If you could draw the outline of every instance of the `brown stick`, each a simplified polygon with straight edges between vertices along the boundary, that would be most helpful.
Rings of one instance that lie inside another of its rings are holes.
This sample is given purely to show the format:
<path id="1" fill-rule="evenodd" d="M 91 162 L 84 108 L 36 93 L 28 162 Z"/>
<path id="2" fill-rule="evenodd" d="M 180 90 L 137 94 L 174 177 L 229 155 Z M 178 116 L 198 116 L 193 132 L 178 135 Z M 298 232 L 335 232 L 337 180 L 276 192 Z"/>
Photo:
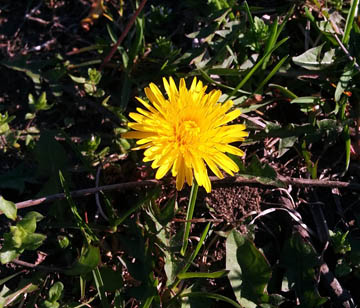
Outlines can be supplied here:
<path id="1" fill-rule="evenodd" d="M 100 191 L 123 190 L 131 189 L 132 188 L 139 187 L 154 186 L 159 184 L 160 182 L 156 180 L 145 180 L 147 181 L 135 182 L 131 182 L 115 184 L 90 188 L 74 191 L 70 193 L 72 197 L 77 197 L 90 195 Z M 17 203 L 16 204 L 17 209 L 27 208 L 32 206 L 64 199 L 66 194 L 62 193 L 52 195 L 48 196 L 37 199 L 33 199 Z"/>
<path id="2" fill-rule="evenodd" d="M 317 180 L 285 177 L 279 175 L 278 179 L 287 185 L 306 187 L 310 186 L 315 187 L 341 188 L 352 189 L 360 192 L 360 184 L 337 181 Z M 84 189 L 71 192 L 71 197 L 77 197 L 90 195 L 100 191 L 123 190 L 127 190 L 139 187 L 146 187 L 164 184 L 164 182 L 156 180 L 144 180 L 146 181 L 129 182 L 102 186 Z M 255 179 L 249 179 L 240 176 L 236 177 L 229 177 L 222 179 L 215 177 L 209 177 L 215 186 L 227 185 L 232 184 L 238 185 L 261 184 Z M 36 199 L 32 199 L 17 203 L 16 204 L 17 209 L 20 209 L 64 199 L 66 194 L 60 193 Z M 266 186 L 273 186 L 272 183 Z"/>
<path id="3" fill-rule="evenodd" d="M 135 21 L 137 17 L 142 10 L 147 0 L 142 0 L 138 8 L 126 26 L 124 30 L 116 43 L 112 48 L 110 52 L 105 58 L 102 63 L 99 69 L 101 71 L 102 71 L 104 67 L 110 60 L 128 33 Z"/>
<path id="4" fill-rule="evenodd" d="M 19 260 L 20 259 L 15 259 L 10 262 L 21 266 L 35 269 L 39 269 L 52 272 L 55 271 L 60 272 L 64 272 L 65 270 L 61 268 L 55 267 L 50 267 L 37 264 L 34 264 Z"/>

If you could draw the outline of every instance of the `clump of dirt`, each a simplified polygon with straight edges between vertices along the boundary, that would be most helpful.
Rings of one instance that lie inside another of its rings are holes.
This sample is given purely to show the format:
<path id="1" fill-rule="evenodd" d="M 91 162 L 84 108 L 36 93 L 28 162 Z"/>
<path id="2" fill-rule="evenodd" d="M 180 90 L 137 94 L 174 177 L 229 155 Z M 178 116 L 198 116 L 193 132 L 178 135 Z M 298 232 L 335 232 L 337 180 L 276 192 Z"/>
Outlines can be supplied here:
<path id="1" fill-rule="evenodd" d="M 211 209 L 213 209 L 212 213 L 216 219 L 221 219 L 234 226 L 236 225 L 239 220 L 254 211 L 258 213 L 261 211 L 260 205 L 261 197 L 263 193 L 263 189 L 249 186 L 232 186 L 230 187 L 214 188 L 210 194 L 206 196 L 204 200 Z"/>

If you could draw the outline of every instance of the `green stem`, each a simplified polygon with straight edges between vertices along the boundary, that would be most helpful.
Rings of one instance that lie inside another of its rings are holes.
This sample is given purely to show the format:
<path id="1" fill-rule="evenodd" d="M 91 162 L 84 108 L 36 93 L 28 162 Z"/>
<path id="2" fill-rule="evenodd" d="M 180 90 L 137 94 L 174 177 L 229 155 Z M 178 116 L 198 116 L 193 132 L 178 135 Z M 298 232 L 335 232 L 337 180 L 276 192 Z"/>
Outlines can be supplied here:
<path id="1" fill-rule="evenodd" d="M 190 230 L 191 225 L 191 221 L 193 217 L 194 210 L 197 196 L 198 189 L 198 185 L 195 179 L 194 180 L 191 191 L 190 196 L 187 212 L 186 219 L 184 234 L 183 240 L 183 244 L 180 252 L 182 256 L 184 256 L 186 252 Z"/>

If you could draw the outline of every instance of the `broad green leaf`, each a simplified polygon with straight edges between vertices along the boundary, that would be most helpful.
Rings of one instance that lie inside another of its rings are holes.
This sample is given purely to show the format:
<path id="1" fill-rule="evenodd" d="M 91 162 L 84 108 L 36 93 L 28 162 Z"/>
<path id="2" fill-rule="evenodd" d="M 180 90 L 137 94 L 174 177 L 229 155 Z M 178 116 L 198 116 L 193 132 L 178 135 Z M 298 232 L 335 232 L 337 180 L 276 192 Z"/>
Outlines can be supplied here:
<path id="1" fill-rule="evenodd" d="M 122 272 L 120 271 L 114 270 L 108 267 L 100 267 L 100 272 L 102 279 L 105 291 L 108 292 L 115 292 L 116 290 L 120 290 L 123 286 L 123 279 Z"/>
<path id="2" fill-rule="evenodd" d="M 286 153 L 290 148 L 292 148 L 298 139 L 298 137 L 294 136 L 290 136 L 292 137 L 281 138 L 279 142 L 279 152 L 278 157 L 280 157 Z"/>
<path id="3" fill-rule="evenodd" d="M 15 220 L 17 216 L 17 209 L 15 203 L 12 202 L 4 199 L 1 195 L 0 198 L 0 211 L 8 218 L 15 221 Z"/>
<path id="4" fill-rule="evenodd" d="M 47 181 L 38 195 L 38 197 L 59 192 L 60 187 L 59 178 L 59 170 L 63 171 L 65 175 L 68 168 L 68 164 L 67 155 L 65 151 L 63 146 L 55 139 L 55 133 L 50 131 L 43 131 L 34 149 L 34 154 L 38 164 L 37 176 L 44 177 L 48 179 Z"/>
<path id="5" fill-rule="evenodd" d="M 89 68 L 88 71 L 89 81 L 90 79 L 91 83 L 97 85 L 100 81 L 102 77 L 102 76 L 101 72 L 96 69 L 93 68 Z"/>
<path id="6" fill-rule="evenodd" d="M 54 302 L 47 300 L 45 300 L 42 305 L 42 308 L 56 308 L 60 307 L 60 304 L 58 302 Z"/>
<path id="7" fill-rule="evenodd" d="M 79 258 L 76 262 L 71 269 L 67 270 L 65 273 L 69 275 L 82 275 L 90 272 L 97 267 L 100 261 L 100 251 L 98 247 L 95 247 L 91 245 L 86 246 L 88 247 L 83 247 Z"/>
<path id="8" fill-rule="evenodd" d="M 163 226 L 166 226 L 170 220 L 172 220 L 175 214 L 175 210 L 177 207 L 176 201 L 176 197 L 174 195 L 174 197 L 167 201 L 165 205 L 161 209 L 155 202 L 153 205 L 154 212 L 156 220 Z"/>
<path id="9" fill-rule="evenodd" d="M 356 71 L 355 71 L 354 67 L 354 63 L 347 64 L 337 84 L 335 93 L 334 98 L 335 98 L 335 102 L 340 102 L 340 99 L 342 95 L 347 89 Z"/>
<path id="10" fill-rule="evenodd" d="M 267 164 L 261 164 L 261 163 L 256 155 L 254 155 L 249 165 L 245 167 L 245 166 L 236 156 L 231 158 L 238 164 L 239 168 L 239 174 L 244 177 L 256 179 L 259 183 L 267 184 L 267 185 L 271 184 L 280 187 L 284 187 L 284 184 L 277 178 L 277 174 L 275 170 L 271 166 Z"/>
<path id="11" fill-rule="evenodd" d="M 68 247 L 70 243 L 69 238 L 67 236 L 63 235 L 59 235 L 57 238 L 58 243 L 60 247 L 61 248 L 63 249 Z"/>
<path id="12" fill-rule="evenodd" d="M 17 250 L 6 250 L 8 251 L 0 252 L 0 261 L 3 265 L 4 264 L 8 263 L 17 258 L 20 254 Z"/>
<path id="13" fill-rule="evenodd" d="M 49 301 L 53 302 L 57 301 L 61 298 L 64 287 L 63 283 L 59 281 L 56 281 L 52 286 L 49 291 Z"/>
<path id="14" fill-rule="evenodd" d="M 308 70 L 320 70 L 325 68 L 329 66 L 334 63 L 335 51 L 335 49 L 330 49 L 329 51 L 325 52 L 324 56 L 321 58 L 321 52 L 323 47 L 325 43 L 321 45 L 307 50 L 307 51 L 300 55 L 292 58 L 292 59 L 295 64 L 300 66 Z"/>
<path id="15" fill-rule="evenodd" d="M 44 216 L 37 212 L 33 211 L 29 212 L 28 212 L 22 220 L 17 223 L 17 226 L 23 228 L 26 232 L 31 233 L 35 232 L 36 228 L 36 223 L 40 221 L 44 218 Z"/>
<path id="16" fill-rule="evenodd" d="M 286 276 L 288 277 L 289 285 L 293 287 L 300 302 L 300 307 L 307 308 L 318 307 L 325 303 L 327 299 L 320 296 L 318 292 L 315 271 L 315 267 L 320 266 L 320 256 L 317 255 L 313 247 L 309 243 L 305 242 L 299 233 L 294 233 L 291 238 L 286 241 L 280 259 L 280 266 L 286 269 Z"/>
<path id="17" fill-rule="evenodd" d="M 38 248 L 42 244 L 46 237 L 44 234 L 34 233 L 36 229 L 36 220 L 38 216 L 35 214 L 41 215 L 35 212 L 31 212 L 21 220 L 18 222 L 16 226 L 10 226 L 10 232 L 4 234 L 4 238 L 5 240 L 2 249 L 3 252 L 10 251 L 14 250 L 18 252 L 21 252 L 26 249 L 30 250 L 34 250 Z"/>
<path id="18" fill-rule="evenodd" d="M 38 99 L 35 99 L 33 95 L 30 93 L 29 92 L 28 99 L 28 103 L 30 108 L 32 112 L 35 112 L 43 110 L 48 110 L 52 108 L 54 106 L 52 105 L 48 105 L 47 103 L 46 92 L 42 92 Z"/>
<path id="19" fill-rule="evenodd" d="M 265 303 L 269 301 L 269 297 L 266 290 L 271 274 L 271 269 L 269 264 L 262 253 L 255 247 L 254 243 L 245 236 L 241 234 L 236 230 L 232 230 L 229 235 L 226 241 L 226 268 L 229 272 L 228 276 L 236 297 L 240 304 L 246 307 L 253 307 L 255 308 L 257 303 Z"/>
<path id="20" fill-rule="evenodd" d="M 21 248 L 27 250 L 35 250 L 42 245 L 43 242 L 46 238 L 46 236 L 42 234 L 38 233 L 29 233 L 23 240 Z"/>
<path id="21" fill-rule="evenodd" d="M 6 249 L 8 245 L 6 244 L 11 243 L 11 248 L 16 248 L 14 249 L 20 250 L 22 246 L 23 242 L 27 235 L 27 233 L 23 228 L 16 226 L 10 226 L 10 232 L 5 234 L 4 233 L 5 243 L 4 247 L 5 245 Z"/>
<path id="22" fill-rule="evenodd" d="M 0 188 L 8 188 L 13 189 L 21 193 L 24 191 L 26 182 L 31 183 L 35 182 L 34 175 L 34 169 L 30 168 L 24 164 L 20 164 L 20 165 L 10 170 L 6 173 L 0 175 Z"/>

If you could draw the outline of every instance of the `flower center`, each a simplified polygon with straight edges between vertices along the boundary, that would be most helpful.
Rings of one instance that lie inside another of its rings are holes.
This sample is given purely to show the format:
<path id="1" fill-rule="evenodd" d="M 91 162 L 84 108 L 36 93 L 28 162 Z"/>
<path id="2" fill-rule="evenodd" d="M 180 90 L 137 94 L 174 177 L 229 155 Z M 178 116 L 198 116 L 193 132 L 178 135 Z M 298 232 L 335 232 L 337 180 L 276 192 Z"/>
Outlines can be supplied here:
<path id="1" fill-rule="evenodd" d="M 191 120 L 185 120 L 187 121 L 182 121 L 180 125 L 178 127 L 176 134 L 176 140 L 181 149 L 182 148 L 194 143 L 194 142 L 200 134 L 200 129 L 196 122 Z"/>

